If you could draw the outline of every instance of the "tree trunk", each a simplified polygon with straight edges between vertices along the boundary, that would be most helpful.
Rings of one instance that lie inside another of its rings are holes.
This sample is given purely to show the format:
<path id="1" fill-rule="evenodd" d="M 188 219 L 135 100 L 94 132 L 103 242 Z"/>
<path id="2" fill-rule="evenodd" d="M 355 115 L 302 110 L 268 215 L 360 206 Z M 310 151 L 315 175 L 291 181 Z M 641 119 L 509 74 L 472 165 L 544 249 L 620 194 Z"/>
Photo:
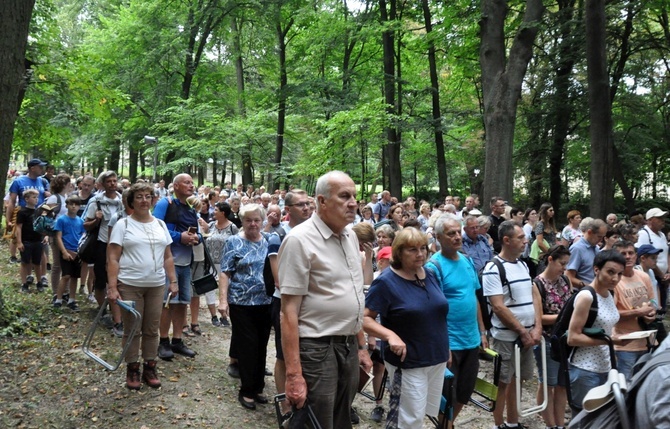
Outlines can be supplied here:
<path id="1" fill-rule="evenodd" d="M 388 189 L 392 195 L 401 198 L 402 196 L 402 179 L 400 161 L 400 137 L 396 125 L 392 124 L 386 127 L 385 132 L 387 141 L 384 147 L 384 165 L 385 177 L 388 182 Z M 384 98 L 387 106 L 386 110 L 392 117 L 397 116 L 397 102 L 395 90 L 395 82 L 396 78 L 394 30 L 387 30 L 382 33 L 384 83 Z M 396 6 L 396 0 L 390 0 L 390 10 L 387 12 L 387 4 L 386 0 L 380 0 L 380 5 L 381 19 L 383 23 L 389 23 L 397 19 Z"/>
<path id="2" fill-rule="evenodd" d="M 503 0 L 482 0 L 480 61 L 482 70 L 482 87 L 484 107 L 485 141 L 484 195 L 482 200 L 484 204 L 494 195 L 509 199 L 513 198 L 513 172 L 512 168 L 513 146 L 517 107 L 523 81 L 528 64 L 532 56 L 533 44 L 545 9 L 541 0 L 527 0 L 522 24 L 518 28 L 507 59 L 506 37 L 504 33 L 505 21 L 508 11 L 507 1 Z"/>
<path id="3" fill-rule="evenodd" d="M 448 182 L 447 178 L 446 165 L 442 127 L 442 119 L 440 103 L 438 76 L 437 70 L 435 45 L 431 38 L 432 27 L 431 16 L 428 0 L 421 0 L 427 36 L 429 41 L 428 51 L 429 69 L 431 82 L 432 110 L 433 125 L 436 155 L 438 178 L 439 194 L 442 199 L 448 194 Z M 415 196 L 416 194 L 416 181 L 415 183 Z"/>
<path id="4" fill-rule="evenodd" d="M 281 21 L 277 20 L 276 31 L 278 40 L 279 56 L 280 85 L 278 95 L 278 109 L 277 130 L 274 163 L 274 168 L 270 170 L 268 180 L 268 188 L 278 189 L 280 185 L 280 176 L 284 138 L 287 96 L 288 86 L 286 64 L 287 42 L 287 35 L 294 22 L 292 18 L 283 28 Z M 273 172 L 275 179 L 274 185 L 272 181 Z"/>
<path id="5" fill-rule="evenodd" d="M 129 146 L 129 179 L 132 183 L 136 182 L 138 174 L 138 151 L 135 146 L 132 142 Z"/>
<path id="6" fill-rule="evenodd" d="M 605 0 L 587 0 L 585 11 L 587 74 L 588 84 L 588 98 L 590 125 L 589 130 L 591 145 L 591 155 L 590 188 L 591 198 L 589 206 L 590 210 L 589 215 L 593 217 L 604 218 L 613 209 L 612 132 L 612 123 L 610 97 L 609 78 L 607 70 Z"/>
<path id="7" fill-rule="evenodd" d="M 120 153 L 121 142 L 119 139 L 115 139 L 112 144 L 109 156 L 108 163 L 108 169 L 117 172 L 117 174 L 121 175 L 119 169 L 120 159 L 121 151 Z"/>
<path id="8" fill-rule="evenodd" d="M 241 48 L 241 32 L 236 18 L 231 19 L 231 29 L 233 33 L 233 51 L 236 72 L 237 94 L 237 101 L 238 115 L 243 118 L 246 117 L 245 94 L 244 69 Z M 253 182 L 253 166 L 251 158 L 251 152 L 252 148 L 250 140 L 242 152 L 242 183 L 244 187 Z"/>
<path id="9" fill-rule="evenodd" d="M 15 124 L 22 101 L 20 94 L 26 83 L 26 61 L 25 57 L 30 23 L 35 0 L 1 0 L 0 5 L 0 53 L 0 168 L 3 173 L 0 176 L 0 188 L 5 196 L 5 188 L 11 152 L 12 148 Z M 0 213 L 0 220 L 4 214 L 4 213 Z"/>

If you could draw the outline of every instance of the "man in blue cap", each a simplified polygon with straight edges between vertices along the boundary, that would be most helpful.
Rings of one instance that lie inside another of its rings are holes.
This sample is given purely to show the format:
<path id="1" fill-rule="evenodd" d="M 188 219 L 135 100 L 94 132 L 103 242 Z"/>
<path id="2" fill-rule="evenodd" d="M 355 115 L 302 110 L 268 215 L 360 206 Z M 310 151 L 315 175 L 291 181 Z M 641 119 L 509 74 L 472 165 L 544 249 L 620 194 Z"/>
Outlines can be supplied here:
<path id="1" fill-rule="evenodd" d="M 13 226 L 14 213 L 18 196 L 18 207 L 25 207 L 26 203 L 23 197 L 23 192 L 28 189 L 34 189 L 38 191 L 38 197 L 37 206 L 41 205 L 48 195 L 44 195 L 49 191 L 49 185 L 47 181 L 41 177 L 44 172 L 44 167 L 48 164 L 36 158 L 28 161 L 28 169 L 25 175 L 17 177 L 12 183 L 9 189 L 9 199 L 6 212 L 7 226 L 9 228 Z"/>

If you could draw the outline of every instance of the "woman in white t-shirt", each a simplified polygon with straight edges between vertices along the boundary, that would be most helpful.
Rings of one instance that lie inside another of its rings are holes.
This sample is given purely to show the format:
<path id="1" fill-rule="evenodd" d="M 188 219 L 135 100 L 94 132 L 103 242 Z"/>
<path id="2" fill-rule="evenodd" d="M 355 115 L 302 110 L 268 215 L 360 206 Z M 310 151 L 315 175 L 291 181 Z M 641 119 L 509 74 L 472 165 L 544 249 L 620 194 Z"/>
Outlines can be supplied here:
<path id="1" fill-rule="evenodd" d="M 583 333 L 594 297 L 589 290 L 582 289 L 577 295 L 574 302 L 574 310 L 569 324 L 567 342 L 569 346 L 577 347 L 572 354 L 569 365 L 571 397 L 571 406 L 574 416 L 581 410 L 583 399 L 590 389 L 605 383 L 611 367 L 611 350 L 604 339 L 593 338 Z M 592 327 L 602 329 L 606 335 L 611 336 L 614 325 L 619 321 L 619 315 L 612 292 L 620 281 L 625 267 L 626 261 L 622 254 L 615 250 L 600 251 L 595 257 L 594 264 L 595 279 L 591 285 L 595 291 L 598 302 L 598 312 Z M 612 337 L 614 343 L 624 345 L 625 342 Z"/>
<path id="2" fill-rule="evenodd" d="M 129 389 L 140 390 L 142 379 L 149 387 L 156 388 L 162 386 L 156 374 L 156 361 L 159 338 L 158 334 L 166 277 L 169 279 L 169 291 L 174 294 L 178 293 L 178 288 L 173 260 L 170 248 L 172 240 L 164 222 L 153 217 L 150 211 L 154 194 L 153 187 L 147 183 L 135 183 L 129 190 L 125 204 L 134 211 L 131 215 L 119 221 L 112 230 L 107 253 L 107 265 L 108 277 L 107 296 L 110 301 L 121 299 L 135 302 L 137 311 L 142 315 L 140 331 L 133 339 L 125 358 L 127 365 L 127 373 L 126 384 Z M 125 326 L 131 326 L 134 318 L 127 312 L 123 312 L 123 322 Z M 140 342 L 144 364 L 141 379 L 139 359 Z M 128 339 L 126 330 L 122 343 L 124 347 Z"/>

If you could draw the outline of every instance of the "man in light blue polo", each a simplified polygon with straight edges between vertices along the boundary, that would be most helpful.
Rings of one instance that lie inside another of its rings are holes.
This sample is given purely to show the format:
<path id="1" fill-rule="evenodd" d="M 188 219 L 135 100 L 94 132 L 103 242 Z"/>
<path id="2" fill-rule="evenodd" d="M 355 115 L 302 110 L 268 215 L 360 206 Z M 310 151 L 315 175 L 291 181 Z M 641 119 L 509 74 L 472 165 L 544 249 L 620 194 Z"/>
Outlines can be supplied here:
<path id="1" fill-rule="evenodd" d="M 479 226 L 478 221 L 476 216 L 469 215 L 465 217 L 462 236 L 462 251 L 472 259 L 476 272 L 480 272 L 487 262 L 491 260 L 493 256 L 493 250 L 489 244 L 487 238 L 482 235 L 478 234 Z"/>
<path id="2" fill-rule="evenodd" d="M 580 223 L 580 228 L 584 234 L 582 238 L 570 247 L 571 255 L 566 270 L 566 274 L 570 280 L 573 286 L 580 289 L 584 286 L 592 283 L 594 279 L 593 262 L 596 255 L 600 250 L 597 245 L 605 236 L 607 229 L 606 223 L 600 219 L 586 218 Z"/>

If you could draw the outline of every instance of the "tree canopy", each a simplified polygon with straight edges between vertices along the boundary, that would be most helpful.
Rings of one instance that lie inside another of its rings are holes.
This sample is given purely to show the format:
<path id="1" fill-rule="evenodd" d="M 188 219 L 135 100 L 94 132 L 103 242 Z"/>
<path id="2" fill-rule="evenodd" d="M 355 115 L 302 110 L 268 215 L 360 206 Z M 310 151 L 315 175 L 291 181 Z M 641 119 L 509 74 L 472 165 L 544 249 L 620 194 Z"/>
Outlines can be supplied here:
<path id="1" fill-rule="evenodd" d="M 234 181 L 276 188 L 292 184 L 310 189 L 318 175 L 334 168 L 347 171 L 366 193 L 386 187 L 399 197 L 411 194 L 432 199 L 449 194 L 499 195 L 520 206 L 550 201 L 558 208 L 587 208 L 594 194 L 612 203 L 590 208 L 600 216 L 606 206 L 630 213 L 641 199 L 666 199 L 670 176 L 670 4 L 662 0 L 602 2 L 602 76 L 591 82 L 595 21 L 588 9 L 598 2 L 497 0 L 437 2 L 318 0 L 186 0 L 168 3 L 155 0 L 39 0 L 32 17 L 27 50 L 28 82 L 15 125 L 12 152 L 42 156 L 63 170 L 80 172 L 114 168 L 133 179 L 153 174 L 153 146 L 145 144 L 144 135 L 158 136 L 158 173 L 168 179 L 183 170 L 204 181 L 208 168 L 216 184 L 232 172 Z M 600 106 L 611 112 L 610 133 L 594 127 L 593 109 Z M 597 83 L 603 86 L 608 104 L 591 99 Z"/>

